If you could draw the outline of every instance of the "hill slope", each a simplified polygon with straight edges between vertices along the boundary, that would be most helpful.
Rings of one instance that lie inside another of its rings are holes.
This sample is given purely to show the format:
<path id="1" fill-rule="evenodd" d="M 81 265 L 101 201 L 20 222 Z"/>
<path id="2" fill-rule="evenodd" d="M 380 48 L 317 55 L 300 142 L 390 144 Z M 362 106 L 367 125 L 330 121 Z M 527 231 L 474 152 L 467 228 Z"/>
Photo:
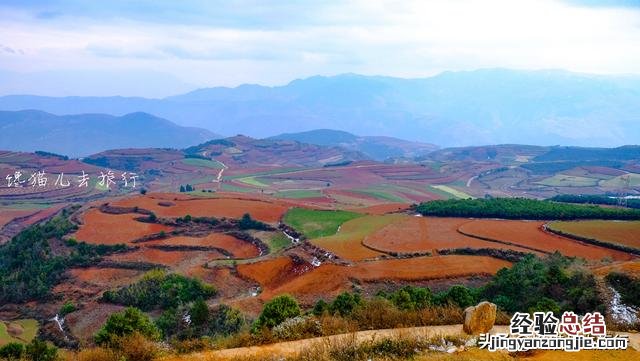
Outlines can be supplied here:
<path id="1" fill-rule="evenodd" d="M 110 149 L 119 148 L 173 147 L 180 148 L 218 137 L 217 135 L 207 130 L 179 126 L 167 120 L 144 113 L 133 113 L 118 117 L 105 114 L 88 114 L 59 116 L 40 111 L 28 110 L 15 112 L 7 111 L 0 111 L 0 149 L 19 151 L 29 151 L 40 150 L 78 157 Z"/>
<path id="2" fill-rule="evenodd" d="M 435 145 L 417 142 L 408 141 L 401 139 L 391 137 L 377 136 L 357 136 L 348 132 L 326 129 L 320 129 L 311 131 L 296 133 L 284 133 L 268 139 L 289 140 L 294 140 L 299 142 L 327 146 L 338 146 L 347 149 L 360 152 L 375 160 L 383 160 L 393 157 L 406 157 L 410 158 L 425 155 L 438 148 Z"/>

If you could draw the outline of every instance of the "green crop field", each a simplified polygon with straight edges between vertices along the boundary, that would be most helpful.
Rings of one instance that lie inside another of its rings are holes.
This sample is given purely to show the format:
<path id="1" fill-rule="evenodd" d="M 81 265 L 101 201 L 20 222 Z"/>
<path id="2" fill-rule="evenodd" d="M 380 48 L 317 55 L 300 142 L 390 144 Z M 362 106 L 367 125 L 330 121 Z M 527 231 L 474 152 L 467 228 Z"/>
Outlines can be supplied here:
<path id="1" fill-rule="evenodd" d="M 269 184 L 263 182 L 256 177 L 254 176 L 249 176 L 251 177 L 246 177 L 237 179 L 237 181 L 238 181 L 245 184 L 260 188 L 268 188 Z"/>
<path id="2" fill-rule="evenodd" d="M 365 195 L 382 200 L 391 202 L 404 203 L 410 202 L 405 198 L 393 193 L 394 187 L 384 186 L 374 186 L 361 189 L 356 189 L 352 191 L 358 193 Z"/>
<path id="3" fill-rule="evenodd" d="M 311 242 L 334 253 L 343 258 L 356 261 L 380 256 L 380 253 L 365 247 L 362 243 L 364 238 L 388 225 L 401 219 L 407 216 L 395 214 L 393 215 L 368 215 L 347 221 L 341 227 L 339 232 L 333 235 L 316 239 Z"/>
<path id="4" fill-rule="evenodd" d="M 284 223 L 303 233 L 307 237 L 311 239 L 335 234 L 339 226 L 345 222 L 363 215 L 357 213 L 345 211 L 333 211 L 315 210 L 299 208 L 293 208 L 286 213 L 284 217 Z"/>
<path id="5" fill-rule="evenodd" d="M 267 243 L 270 249 L 270 252 L 273 253 L 277 252 L 282 249 L 290 245 L 291 241 L 282 233 L 278 232 L 278 233 L 274 234 L 272 238 L 269 239 Z"/>
<path id="6" fill-rule="evenodd" d="M 187 165 L 198 167 L 208 168 L 221 169 L 225 167 L 219 162 L 214 160 L 212 160 L 196 158 L 184 158 L 186 159 L 182 159 L 182 164 L 183 163 Z"/>
<path id="7" fill-rule="evenodd" d="M 292 189 L 290 190 L 283 190 L 276 193 L 276 197 L 287 198 L 298 199 L 311 198 L 322 197 L 323 195 L 320 190 L 314 190 Z"/>
<path id="8" fill-rule="evenodd" d="M 611 188 L 621 188 L 626 187 L 626 179 L 630 180 L 629 181 L 629 187 L 635 187 L 640 186 L 640 174 L 631 173 L 619 176 L 618 176 L 600 183 L 601 186 Z"/>
<path id="9" fill-rule="evenodd" d="M 470 198 L 474 198 L 474 197 L 464 192 L 458 190 L 446 185 L 428 185 L 429 190 L 436 194 L 443 196 L 448 199 L 451 198 L 465 199 Z"/>

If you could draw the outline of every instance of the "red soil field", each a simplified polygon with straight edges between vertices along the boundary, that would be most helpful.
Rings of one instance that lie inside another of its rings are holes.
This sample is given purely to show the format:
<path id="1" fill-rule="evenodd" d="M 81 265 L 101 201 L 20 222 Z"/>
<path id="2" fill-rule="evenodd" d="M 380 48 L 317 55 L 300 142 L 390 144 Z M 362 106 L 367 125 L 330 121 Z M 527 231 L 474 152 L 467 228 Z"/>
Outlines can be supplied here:
<path id="1" fill-rule="evenodd" d="M 114 288 L 124 286 L 133 283 L 140 276 L 144 273 L 144 271 L 124 269 L 91 267 L 89 268 L 75 268 L 68 271 L 69 275 L 73 278 L 81 282 L 84 282 L 99 286 L 110 288 Z"/>
<path id="2" fill-rule="evenodd" d="M 381 204 L 364 207 L 359 208 L 347 209 L 347 210 L 360 213 L 376 215 L 381 215 L 393 212 L 397 212 L 406 209 L 411 205 L 406 203 L 384 203 L 386 204 Z"/>
<path id="3" fill-rule="evenodd" d="M 205 268 L 198 266 L 187 271 L 186 274 L 191 277 L 196 277 L 201 279 L 205 282 L 212 285 L 217 289 L 219 293 L 218 295 L 220 302 L 226 303 L 228 300 L 240 297 L 245 297 L 249 296 L 254 283 L 246 279 L 241 278 L 233 271 L 231 267 L 225 267 Z"/>
<path id="4" fill-rule="evenodd" d="M 548 226 L 550 229 L 562 231 L 562 232 L 589 239 L 595 239 L 608 243 L 617 244 L 640 249 L 640 221 L 616 221 L 594 220 L 586 221 L 551 222 Z"/>
<path id="5" fill-rule="evenodd" d="M 276 223 L 289 207 L 287 203 L 275 201 L 271 202 L 254 199 L 224 198 L 184 198 L 171 195 L 154 194 L 151 196 L 140 196 L 127 198 L 113 203 L 117 206 L 130 207 L 137 206 L 152 211 L 161 217 L 182 217 L 188 214 L 195 217 L 207 216 L 210 217 L 222 217 L 239 218 L 246 213 L 250 213 L 253 218 L 266 222 Z M 163 201 L 169 201 L 175 204 L 170 206 L 161 206 L 158 203 Z"/>
<path id="6" fill-rule="evenodd" d="M 411 281 L 453 278 L 495 274 L 501 268 L 511 266 L 509 262 L 488 257 L 478 256 L 437 256 L 435 257 L 420 257 L 408 259 L 394 259 L 359 263 L 354 266 L 343 266 L 332 264 L 324 264 L 284 283 L 274 282 L 265 282 L 260 298 L 266 300 L 283 293 L 288 293 L 297 297 L 306 303 L 311 303 L 316 299 L 333 297 L 342 291 L 350 288 L 352 278 L 363 282 L 387 280 Z"/>
<path id="7" fill-rule="evenodd" d="M 142 216 L 138 214 L 119 214 L 121 215 L 106 214 L 97 209 L 89 209 L 82 217 L 83 224 L 77 232 L 71 236 L 78 240 L 94 244 L 111 244 L 128 243 L 145 235 L 157 233 L 162 231 L 169 232 L 171 228 L 163 225 L 139 222 L 134 219 Z"/>
<path id="8" fill-rule="evenodd" d="M 609 265 L 601 266 L 593 269 L 594 273 L 599 274 L 597 275 L 605 276 L 611 272 L 616 272 L 625 273 L 637 277 L 640 273 L 640 260 L 632 260 L 634 261 L 620 262 Z"/>
<path id="9" fill-rule="evenodd" d="M 459 218 L 447 218 L 407 216 L 403 219 L 390 224 L 368 236 L 363 240 L 363 244 L 384 252 L 403 252 L 407 253 L 420 252 L 430 252 L 435 253 L 439 250 L 461 248 L 488 248 L 509 249 L 522 252 L 533 252 L 520 247 L 501 244 L 482 240 L 466 236 L 457 232 L 457 228 L 471 221 L 469 219 Z"/>
<path id="10" fill-rule="evenodd" d="M 263 287 L 275 286 L 284 283 L 292 278 L 296 277 L 295 266 L 293 260 L 287 256 L 283 256 L 281 257 L 275 258 L 248 264 L 241 264 L 237 266 L 238 273 L 242 276 L 255 280 L 258 283 Z"/>
<path id="11" fill-rule="evenodd" d="M 203 237 L 195 237 L 179 236 L 160 240 L 145 242 L 144 246 L 155 245 L 188 246 L 208 246 L 221 248 L 226 250 L 233 254 L 235 258 L 251 258 L 256 257 L 260 254 L 258 248 L 249 242 L 243 241 L 229 235 L 218 233 L 213 233 Z"/>
<path id="12" fill-rule="evenodd" d="M 22 210 L 12 209 L 0 208 L 0 229 L 15 218 L 28 216 L 37 212 L 36 210 Z"/>
<path id="13" fill-rule="evenodd" d="M 185 273 L 194 266 L 200 266 L 209 261 L 217 259 L 226 259 L 223 255 L 218 252 L 212 251 L 166 251 L 145 247 L 141 247 L 140 249 L 130 252 L 120 254 L 116 254 L 105 257 L 105 260 L 119 262 L 139 262 L 152 263 L 171 267 L 173 271 L 180 273 Z"/>
<path id="14" fill-rule="evenodd" d="M 459 226 L 460 231 L 478 236 L 514 243 L 550 253 L 558 251 L 567 256 L 575 256 L 584 258 L 588 260 L 599 260 L 605 257 L 609 257 L 616 261 L 633 259 L 635 257 L 623 252 L 586 244 L 545 232 L 542 229 L 544 222 L 536 221 L 492 220 L 475 220 Z"/>

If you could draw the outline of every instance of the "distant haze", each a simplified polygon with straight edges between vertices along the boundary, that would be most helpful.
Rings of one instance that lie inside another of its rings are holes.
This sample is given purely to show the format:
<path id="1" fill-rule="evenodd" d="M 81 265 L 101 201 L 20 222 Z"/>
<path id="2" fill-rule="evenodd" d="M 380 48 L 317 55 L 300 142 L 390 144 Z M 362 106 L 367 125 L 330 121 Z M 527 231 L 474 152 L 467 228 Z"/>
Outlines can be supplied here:
<path id="1" fill-rule="evenodd" d="M 466 72 L 447 72 L 430 78 L 408 79 L 348 74 L 330 77 L 317 76 L 291 82 L 285 86 L 271 87 L 256 85 L 244 85 L 234 88 L 205 88 L 181 95 L 160 99 L 113 97 L 72 97 L 58 98 L 31 96 L 0 96 L 0 110 L 37 109 L 56 114 L 104 113 L 118 116 L 134 112 L 146 112 L 182 125 L 204 128 L 218 134 L 228 135 L 243 134 L 260 138 L 317 129 L 343 130 L 358 135 L 383 135 L 442 146 L 456 146 L 511 143 L 545 145 L 614 146 L 637 143 L 640 138 L 640 77 L 591 75 L 557 70 L 533 71 L 488 69 Z"/>

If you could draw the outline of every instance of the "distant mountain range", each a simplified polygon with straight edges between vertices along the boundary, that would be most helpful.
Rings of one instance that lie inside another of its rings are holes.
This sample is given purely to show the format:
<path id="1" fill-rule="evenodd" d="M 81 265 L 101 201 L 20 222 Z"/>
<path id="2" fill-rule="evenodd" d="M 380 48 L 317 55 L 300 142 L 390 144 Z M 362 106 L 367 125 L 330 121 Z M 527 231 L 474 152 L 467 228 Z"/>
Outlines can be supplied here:
<path id="1" fill-rule="evenodd" d="M 144 148 L 153 147 L 162 148 L 169 147 L 182 148 L 221 136 L 207 130 L 195 128 L 179 126 L 165 119 L 141 112 L 117 116 L 102 114 L 88 114 L 59 116 L 37 110 L 27 110 L 23 111 L 0 111 L 0 149 L 18 151 L 34 151 L 39 150 L 76 157 L 81 157 L 109 149 L 124 148 Z"/>
<path id="2" fill-rule="evenodd" d="M 544 145 L 614 146 L 637 143 L 640 135 L 640 76 L 605 76 L 573 73 L 564 71 L 525 71 L 501 69 L 488 69 L 465 72 L 446 72 L 433 77 L 418 79 L 408 79 L 350 74 L 329 77 L 319 76 L 293 81 L 284 86 L 270 87 L 255 85 L 244 85 L 233 88 L 222 87 L 201 89 L 181 95 L 159 99 L 116 97 L 49 97 L 18 95 L 0 97 L 0 109 L 9 110 L 37 109 L 57 114 L 100 113 L 119 115 L 142 111 L 168 119 L 181 125 L 202 127 L 226 135 L 242 133 L 255 137 L 268 137 L 276 134 L 301 132 L 316 129 L 338 129 L 357 134 L 378 134 L 445 146 L 517 143 Z"/>
<path id="3" fill-rule="evenodd" d="M 331 147 L 340 147 L 350 150 L 359 152 L 375 160 L 383 160 L 396 157 L 411 158 L 425 155 L 433 151 L 438 148 L 436 145 L 424 143 L 408 141 L 392 137 L 378 136 L 358 136 L 347 132 L 327 129 L 319 129 L 310 131 L 297 133 L 286 133 L 271 137 L 268 139 L 281 140 L 293 140 L 298 142 Z"/>
<path id="4" fill-rule="evenodd" d="M 640 77 L 588 75 L 556 70 L 542 71 L 527 71 L 500 69 L 488 69 L 465 72 L 447 72 L 430 78 L 408 79 L 350 74 L 329 77 L 319 76 L 293 81 L 283 86 L 242 85 L 235 88 L 222 87 L 202 89 L 181 95 L 160 99 L 113 97 L 49 97 L 18 95 L 0 97 L 0 109 L 9 110 L 37 109 L 57 114 L 102 113 L 120 116 L 132 112 L 145 112 L 168 119 L 181 125 L 202 127 L 224 135 L 243 134 L 261 138 L 283 133 L 292 133 L 317 129 L 339 129 L 356 134 L 371 135 L 375 134 L 446 146 L 457 146 L 512 143 L 545 145 L 614 146 L 637 143 L 640 138 Z"/>

